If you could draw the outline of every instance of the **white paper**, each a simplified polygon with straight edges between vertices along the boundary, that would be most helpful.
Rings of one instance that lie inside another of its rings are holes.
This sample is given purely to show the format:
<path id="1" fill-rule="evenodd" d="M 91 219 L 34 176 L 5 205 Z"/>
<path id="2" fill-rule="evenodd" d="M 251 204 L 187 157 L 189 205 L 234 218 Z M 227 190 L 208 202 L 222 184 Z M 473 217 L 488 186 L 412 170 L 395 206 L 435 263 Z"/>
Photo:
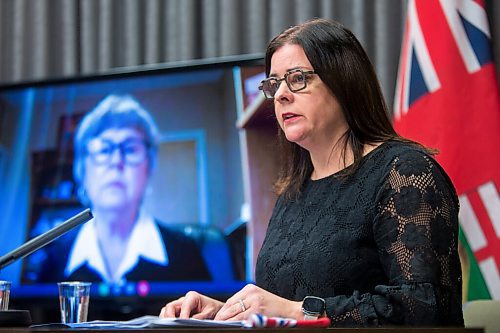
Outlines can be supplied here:
<path id="1" fill-rule="evenodd" d="M 81 323 L 67 324 L 69 326 L 73 328 L 94 328 L 98 327 L 103 328 L 141 328 L 164 327 L 244 327 L 244 321 L 227 321 L 205 320 L 195 319 L 191 318 L 187 319 L 171 318 L 160 318 L 156 316 L 143 316 L 127 321 L 105 321 L 99 320 Z"/>

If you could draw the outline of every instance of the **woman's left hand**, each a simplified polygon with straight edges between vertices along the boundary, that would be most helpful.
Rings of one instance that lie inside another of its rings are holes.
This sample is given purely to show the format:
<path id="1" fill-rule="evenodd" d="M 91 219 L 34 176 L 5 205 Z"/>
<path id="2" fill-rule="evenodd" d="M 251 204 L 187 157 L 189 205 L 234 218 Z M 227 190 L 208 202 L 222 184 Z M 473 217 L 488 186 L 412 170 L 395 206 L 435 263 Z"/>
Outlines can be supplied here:
<path id="1" fill-rule="evenodd" d="M 217 320 L 246 320 L 251 314 L 258 313 L 268 316 L 302 319 L 303 315 L 301 309 L 302 302 L 291 301 L 284 298 L 280 297 L 254 285 L 248 284 L 242 289 L 227 300 L 223 307 L 219 310 L 214 319 Z"/>

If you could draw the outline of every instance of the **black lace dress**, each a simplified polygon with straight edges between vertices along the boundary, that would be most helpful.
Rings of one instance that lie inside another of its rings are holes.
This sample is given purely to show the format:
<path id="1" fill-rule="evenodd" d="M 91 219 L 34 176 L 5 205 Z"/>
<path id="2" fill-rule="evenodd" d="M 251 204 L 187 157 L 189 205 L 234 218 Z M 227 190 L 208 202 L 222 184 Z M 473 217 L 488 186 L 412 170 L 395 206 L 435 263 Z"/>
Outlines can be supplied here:
<path id="1" fill-rule="evenodd" d="M 361 166 L 349 180 L 343 180 L 338 177 L 341 172 L 319 180 L 305 182 L 300 198 L 286 202 L 283 197 L 278 198 L 256 266 L 256 285 L 287 299 L 298 301 L 309 295 L 325 298 L 327 311 L 333 326 L 368 326 L 391 325 L 426 326 L 463 326 L 461 302 L 461 275 L 457 241 L 458 225 L 458 199 L 452 183 L 439 165 L 427 154 L 407 144 L 391 141 L 383 144 L 364 157 Z"/>

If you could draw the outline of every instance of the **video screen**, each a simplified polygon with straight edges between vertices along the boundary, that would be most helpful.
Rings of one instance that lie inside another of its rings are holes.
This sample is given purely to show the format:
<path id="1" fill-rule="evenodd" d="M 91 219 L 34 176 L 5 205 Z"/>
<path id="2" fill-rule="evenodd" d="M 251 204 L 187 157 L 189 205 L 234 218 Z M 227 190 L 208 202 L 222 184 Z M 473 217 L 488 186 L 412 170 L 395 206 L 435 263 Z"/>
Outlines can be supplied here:
<path id="1" fill-rule="evenodd" d="M 48 230 L 89 207 L 94 215 L 92 220 L 67 233 L 48 245 L 2 270 L 0 278 L 13 281 L 12 294 L 18 297 L 52 297 L 57 294 L 57 282 L 75 280 L 92 281 L 92 297 L 180 295 L 191 289 L 213 295 L 233 293 L 252 280 L 249 266 L 247 222 L 250 212 L 245 200 L 240 135 L 236 123 L 243 108 L 258 92 L 256 83 L 263 77 L 263 67 L 256 61 L 223 63 L 217 63 L 124 73 L 54 82 L 40 82 L 0 88 L 0 208 L 3 216 L 0 223 L 0 256 Z"/>

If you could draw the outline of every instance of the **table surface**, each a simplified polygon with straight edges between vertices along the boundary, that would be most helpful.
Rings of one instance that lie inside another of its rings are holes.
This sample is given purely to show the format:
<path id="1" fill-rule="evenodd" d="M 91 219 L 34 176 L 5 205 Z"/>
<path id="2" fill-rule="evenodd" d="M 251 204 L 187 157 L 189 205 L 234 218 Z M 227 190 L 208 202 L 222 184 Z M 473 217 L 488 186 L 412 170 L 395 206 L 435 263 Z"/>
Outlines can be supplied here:
<path id="1" fill-rule="evenodd" d="M 407 327 L 401 328 L 390 327 L 382 328 L 294 328 L 265 328 L 259 329 L 237 328 L 205 327 L 189 328 L 185 327 L 181 328 L 154 328 L 132 329 L 73 329 L 61 326 L 53 326 L 47 327 L 27 328 L 0 327 L 0 333 L 15 332 L 15 333 L 44 332 L 104 332 L 108 333 L 117 332 L 125 332 L 129 333 L 138 332 L 200 332 L 212 332 L 237 333 L 253 331 L 280 332 L 291 330 L 295 333 L 303 333 L 325 331 L 327 330 L 333 333 L 398 333 L 396 332 L 413 333 L 484 333 L 483 328 L 411 328 Z"/>

